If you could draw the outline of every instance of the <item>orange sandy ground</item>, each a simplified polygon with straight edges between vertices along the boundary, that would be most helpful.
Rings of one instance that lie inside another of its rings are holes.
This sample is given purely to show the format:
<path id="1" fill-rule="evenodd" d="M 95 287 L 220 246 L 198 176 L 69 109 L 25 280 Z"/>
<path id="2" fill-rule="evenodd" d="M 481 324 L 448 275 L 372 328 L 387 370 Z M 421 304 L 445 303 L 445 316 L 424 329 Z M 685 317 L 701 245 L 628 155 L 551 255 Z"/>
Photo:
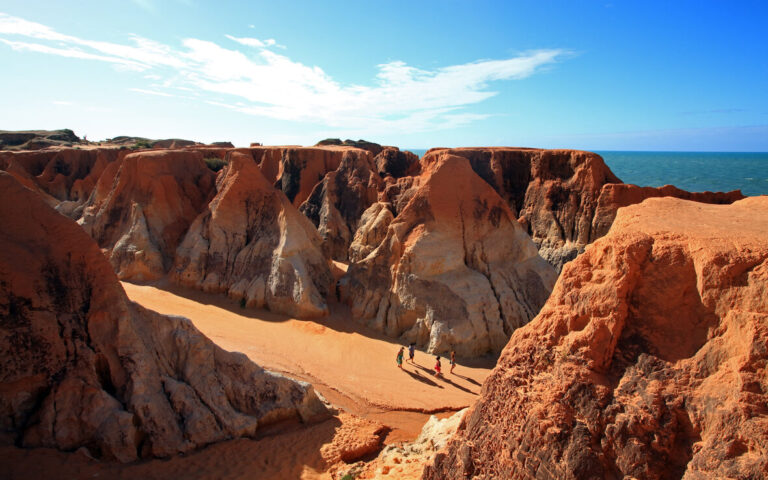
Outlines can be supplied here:
<path id="1" fill-rule="evenodd" d="M 216 444 L 189 455 L 163 460 L 150 460 L 127 465 L 92 460 L 82 453 L 64 453 L 48 449 L 23 450 L 8 446 L 0 449 L 1 478 L 23 479 L 30 478 L 202 479 L 229 478 L 301 479 L 332 478 L 332 473 L 345 470 L 330 466 L 327 452 L 347 436 L 371 437 L 377 422 L 391 428 L 383 443 L 390 444 L 415 439 L 431 412 L 446 412 L 438 416 L 445 416 L 474 402 L 494 362 L 491 358 L 459 363 L 452 375 L 446 358 L 442 360 L 444 378 L 438 379 L 430 375 L 435 357 L 417 350 L 415 364 L 405 363 L 402 371 L 396 367 L 395 358 L 400 345 L 396 341 L 355 323 L 344 305 L 331 304 L 331 316 L 315 321 L 297 320 L 262 310 L 242 309 L 237 302 L 224 297 L 173 286 L 135 285 L 124 281 L 123 285 L 130 299 L 159 313 L 187 316 L 205 334 L 224 349 L 243 352 L 263 367 L 310 383 L 330 402 L 343 411 L 373 422 L 360 422 L 345 412 L 317 425 L 283 425 L 267 428 L 258 439 L 240 439 Z M 393 471 L 387 478 L 404 478 Z"/>

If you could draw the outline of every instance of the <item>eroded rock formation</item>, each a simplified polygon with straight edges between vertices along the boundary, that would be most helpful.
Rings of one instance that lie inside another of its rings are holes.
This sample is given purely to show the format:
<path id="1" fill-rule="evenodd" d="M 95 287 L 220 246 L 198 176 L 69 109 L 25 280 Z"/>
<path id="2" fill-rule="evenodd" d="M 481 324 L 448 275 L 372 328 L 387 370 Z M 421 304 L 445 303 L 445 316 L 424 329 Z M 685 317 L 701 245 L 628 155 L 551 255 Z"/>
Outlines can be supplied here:
<path id="1" fill-rule="evenodd" d="M 217 193 L 205 212 L 196 218 L 178 249 L 172 277 L 179 283 L 212 292 L 225 292 L 233 298 L 241 298 L 247 306 L 266 307 L 274 311 L 305 318 L 321 316 L 328 312 L 325 298 L 329 291 L 332 281 L 329 265 L 321 250 L 321 240 L 312 223 L 294 207 L 285 195 L 268 182 L 251 156 L 240 152 L 231 152 L 228 165 L 218 178 Z"/>
<path id="2" fill-rule="evenodd" d="M 559 271 L 564 263 L 574 258 L 590 242 L 591 226 L 601 189 L 604 184 L 621 182 L 610 170 L 599 155 L 593 153 L 573 150 L 550 150 L 498 147 L 485 148 L 461 148 L 446 150 L 450 153 L 468 158 L 474 171 L 498 192 L 530 235 L 539 249 L 539 253 Z M 431 149 L 422 159 L 422 165 L 428 165 L 446 149 Z"/>
<path id="3" fill-rule="evenodd" d="M 495 370 L 483 385 L 482 396 L 451 443 L 424 472 L 425 479 L 504 478 L 583 479 L 764 478 L 768 469 L 768 233 L 768 197 L 753 197 L 728 205 L 710 205 L 669 198 L 655 198 L 620 210 L 610 232 L 565 267 L 549 300 L 536 319 L 514 333 Z"/>
<path id="4" fill-rule="evenodd" d="M 82 206 L 88 199 L 97 182 L 107 165 L 123 157 L 128 152 L 113 148 L 98 148 L 89 150 L 69 149 L 62 149 L 28 152 L 0 152 L 0 169 L 6 171 L 27 187 L 40 192 L 51 206 L 55 206 L 61 212 L 76 219 L 81 214 Z"/>
<path id="5" fill-rule="evenodd" d="M 250 150 L 268 180 L 275 183 L 275 187 L 281 190 L 296 207 L 300 206 L 309 196 L 317 184 L 324 178 L 327 173 L 337 169 L 347 148 L 337 148 L 329 147 L 323 148 L 301 147 L 258 147 Z"/>
<path id="6" fill-rule="evenodd" d="M 222 351 L 183 318 L 162 316 L 129 302 L 116 277 L 97 245 L 73 222 L 46 206 L 37 194 L 22 186 L 6 173 L 0 172 L 0 329 L 0 442 L 25 447 L 48 447 L 71 451 L 85 446 L 93 456 L 129 462 L 141 457 L 167 457 L 229 438 L 253 435 L 259 426 L 282 419 L 297 418 L 308 420 L 324 415 L 325 409 L 310 386 L 264 371 L 241 354 Z"/>
<path id="7" fill-rule="evenodd" d="M 357 149 L 349 149 L 344 152 L 339 167 L 335 170 L 326 174 L 322 181 L 316 185 L 307 199 L 301 205 L 300 210 L 317 228 L 322 240 L 324 253 L 330 258 L 342 261 L 347 260 L 349 248 L 363 213 L 369 206 L 377 200 L 378 192 L 384 183 L 376 172 L 371 156 L 368 152 Z"/>
<path id="8" fill-rule="evenodd" d="M 137 152 L 128 155 L 120 161 L 111 163 L 105 168 L 79 222 L 98 244 L 110 252 L 110 260 L 120 279 L 149 280 L 164 276 L 173 261 L 175 251 L 189 226 L 209 201 L 213 193 L 216 175 L 204 165 L 202 153 L 196 151 L 159 150 Z"/>
<path id="9" fill-rule="evenodd" d="M 353 314 L 388 335 L 425 345 L 430 352 L 445 352 L 453 347 L 459 355 L 476 355 L 501 350 L 512 331 L 534 317 L 546 299 L 555 280 L 555 272 L 537 253 L 533 243 L 517 222 L 503 199 L 486 183 L 474 173 L 466 159 L 445 153 L 429 164 L 419 187 L 402 211 L 388 226 L 386 236 L 379 246 L 363 260 L 351 266 L 345 278 L 345 301 L 351 304 Z"/>

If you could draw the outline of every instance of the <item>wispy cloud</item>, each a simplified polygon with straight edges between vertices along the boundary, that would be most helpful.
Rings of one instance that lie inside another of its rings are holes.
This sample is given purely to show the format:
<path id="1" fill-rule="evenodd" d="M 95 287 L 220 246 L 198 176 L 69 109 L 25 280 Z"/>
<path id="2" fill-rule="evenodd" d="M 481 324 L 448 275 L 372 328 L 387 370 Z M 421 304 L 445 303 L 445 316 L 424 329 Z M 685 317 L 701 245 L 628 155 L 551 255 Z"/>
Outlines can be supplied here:
<path id="1" fill-rule="evenodd" d="M 248 37 L 243 37 L 239 38 L 231 35 L 224 35 L 229 39 L 243 45 L 257 48 L 261 48 L 268 47 L 276 45 L 276 40 L 271 38 L 269 39 L 261 40 L 256 38 Z"/>
<path id="2" fill-rule="evenodd" d="M 139 88 L 131 88 L 128 90 L 140 93 L 159 96 L 170 97 L 175 97 L 176 95 L 164 92 Z"/>
<path id="3" fill-rule="evenodd" d="M 309 66 L 273 51 L 270 47 L 280 47 L 276 40 L 225 35 L 239 47 L 229 48 L 207 40 L 189 38 L 182 40 L 180 47 L 173 47 L 134 35 L 128 36 L 126 44 L 90 40 L 60 33 L 44 25 L 0 13 L 0 41 L 13 49 L 111 63 L 116 69 L 141 71 L 143 84 L 130 89 L 145 94 L 175 96 L 165 90 L 195 91 L 202 101 L 247 114 L 286 120 L 309 122 L 328 127 L 352 129 L 360 128 L 410 132 L 456 127 L 486 118 L 488 114 L 467 112 L 466 108 L 497 95 L 490 87 L 491 83 L 525 78 L 562 59 L 569 52 L 559 49 L 529 51 L 512 58 L 478 61 L 428 70 L 393 61 L 377 65 L 378 72 L 368 85 L 345 84 L 331 77 L 318 66 Z"/>

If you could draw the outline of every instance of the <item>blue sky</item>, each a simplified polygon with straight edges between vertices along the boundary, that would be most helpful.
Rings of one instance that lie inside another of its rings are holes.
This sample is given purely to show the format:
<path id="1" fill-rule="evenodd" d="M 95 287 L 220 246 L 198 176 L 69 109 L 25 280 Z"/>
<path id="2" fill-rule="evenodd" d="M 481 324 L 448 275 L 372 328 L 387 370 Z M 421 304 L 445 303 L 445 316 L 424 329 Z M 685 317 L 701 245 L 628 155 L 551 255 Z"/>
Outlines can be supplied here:
<path id="1" fill-rule="evenodd" d="M 362 138 L 412 149 L 439 146 L 498 145 L 581 148 L 595 150 L 675 150 L 768 151 L 768 2 L 724 1 L 439 1 L 317 2 L 162 0 L 52 2 L 4 0 L 0 6 L 0 92 L 0 130 L 71 128 L 92 140 L 121 135 L 137 135 L 155 138 L 177 137 L 208 141 L 229 140 L 240 146 L 256 140 L 268 144 L 311 144 L 324 137 Z"/>

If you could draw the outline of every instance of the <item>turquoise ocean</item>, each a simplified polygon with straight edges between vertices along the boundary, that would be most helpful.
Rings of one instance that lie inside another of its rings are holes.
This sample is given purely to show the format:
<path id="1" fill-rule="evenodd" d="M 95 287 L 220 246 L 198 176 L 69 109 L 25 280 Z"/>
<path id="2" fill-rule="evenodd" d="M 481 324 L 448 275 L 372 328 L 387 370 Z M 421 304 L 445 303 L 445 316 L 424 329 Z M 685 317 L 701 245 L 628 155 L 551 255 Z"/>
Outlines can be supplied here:
<path id="1" fill-rule="evenodd" d="M 768 195 L 768 152 L 751 153 L 703 152 L 652 152 L 630 151 L 596 151 L 605 161 L 609 167 L 623 182 L 644 186 L 657 187 L 670 184 L 682 189 L 695 192 L 706 191 L 727 191 L 740 189 L 744 195 Z M 427 151 L 422 149 L 410 149 L 414 153 L 421 156 Z"/>

